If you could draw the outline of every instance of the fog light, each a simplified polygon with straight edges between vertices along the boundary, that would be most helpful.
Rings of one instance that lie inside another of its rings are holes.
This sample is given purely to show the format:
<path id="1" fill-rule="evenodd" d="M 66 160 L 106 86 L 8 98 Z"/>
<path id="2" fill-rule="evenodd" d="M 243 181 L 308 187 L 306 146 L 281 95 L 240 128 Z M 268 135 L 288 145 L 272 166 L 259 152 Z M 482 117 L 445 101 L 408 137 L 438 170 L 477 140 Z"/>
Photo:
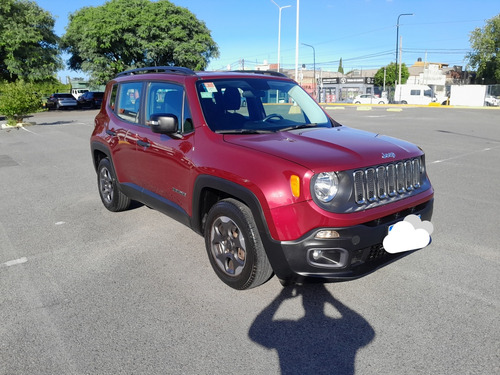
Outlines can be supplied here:
<path id="1" fill-rule="evenodd" d="M 322 251 L 320 250 L 315 250 L 312 252 L 312 256 L 314 260 L 318 260 L 322 255 Z"/>
<path id="2" fill-rule="evenodd" d="M 340 236 L 340 235 L 337 231 L 333 230 L 322 230 L 317 233 L 315 237 L 317 239 L 328 239 L 339 238 Z"/>
<path id="3" fill-rule="evenodd" d="M 327 268 L 341 268 L 345 266 L 347 262 L 348 258 L 348 253 L 345 249 L 339 248 L 334 249 L 310 249 L 307 254 L 307 260 L 309 264 L 316 267 Z"/>

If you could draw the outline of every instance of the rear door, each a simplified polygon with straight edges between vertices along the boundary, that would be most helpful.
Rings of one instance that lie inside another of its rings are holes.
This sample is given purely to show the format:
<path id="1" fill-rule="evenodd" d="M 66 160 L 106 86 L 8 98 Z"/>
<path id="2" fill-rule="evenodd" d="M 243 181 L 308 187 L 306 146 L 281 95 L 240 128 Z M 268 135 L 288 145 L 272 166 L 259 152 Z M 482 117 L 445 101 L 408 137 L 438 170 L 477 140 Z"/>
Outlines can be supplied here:
<path id="1" fill-rule="evenodd" d="M 137 131 L 140 125 L 140 106 L 143 82 L 127 82 L 114 85 L 109 101 L 110 119 L 106 133 L 112 138 L 112 157 L 118 179 L 123 184 L 134 186 L 140 190 L 140 165 L 136 160 Z"/>

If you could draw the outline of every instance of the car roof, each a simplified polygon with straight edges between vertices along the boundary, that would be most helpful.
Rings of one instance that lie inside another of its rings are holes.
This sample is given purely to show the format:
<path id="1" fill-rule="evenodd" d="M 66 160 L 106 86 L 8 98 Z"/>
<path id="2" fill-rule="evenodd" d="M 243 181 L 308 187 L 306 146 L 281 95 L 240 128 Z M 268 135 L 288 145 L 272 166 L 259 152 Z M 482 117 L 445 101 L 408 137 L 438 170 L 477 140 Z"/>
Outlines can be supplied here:
<path id="1" fill-rule="evenodd" d="M 180 77 L 193 77 L 197 79 L 205 80 L 235 78 L 248 78 L 252 77 L 259 78 L 267 78 L 271 77 L 286 80 L 291 80 L 285 75 L 275 71 L 242 70 L 232 71 L 195 71 L 182 67 L 177 67 L 164 66 L 160 67 L 150 67 L 134 69 L 122 72 L 116 75 L 115 79 L 140 76 L 149 79 L 161 79 L 166 77 L 164 75 Z M 132 78 L 131 80 L 136 80 Z"/>

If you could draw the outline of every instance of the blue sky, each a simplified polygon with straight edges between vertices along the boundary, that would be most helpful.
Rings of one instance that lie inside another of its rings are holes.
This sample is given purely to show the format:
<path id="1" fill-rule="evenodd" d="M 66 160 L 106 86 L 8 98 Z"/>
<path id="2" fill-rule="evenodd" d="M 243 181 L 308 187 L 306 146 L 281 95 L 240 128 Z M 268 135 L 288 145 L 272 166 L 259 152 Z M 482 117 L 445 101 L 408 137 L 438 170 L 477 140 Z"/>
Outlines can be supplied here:
<path id="1" fill-rule="evenodd" d="M 486 20 L 500 14 L 500 4 L 498 0 L 483 0 L 475 2 L 456 0 L 300 0 L 299 15 L 299 42 L 314 46 L 317 68 L 337 71 L 339 58 L 343 58 L 344 70 L 379 68 L 395 60 L 397 19 L 399 14 L 410 13 L 415 15 L 401 17 L 399 31 L 403 46 L 402 61 L 411 66 L 419 57 L 424 60 L 465 66 L 464 57 L 470 48 L 469 35 L 474 28 L 484 26 Z M 219 46 L 220 58 L 211 61 L 208 70 L 226 69 L 228 65 L 233 69 L 240 69 L 240 60 L 244 59 L 246 68 L 252 68 L 266 60 L 272 63 L 277 61 L 279 8 L 270 0 L 171 0 L 174 4 L 187 8 L 211 30 L 212 37 Z M 281 40 L 281 67 L 294 69 L 295 65 L 295 47 L 297 0 L 273 0 L 280 6 L 292 5 L 282 11 Z M 64 34 L 69 14 L 85 6 L 98 6 L 104 4 L 106 0 L 37 0 L 38 5 L 52 14 L 56 20 L 55 32 L 60 36 Z M 306 64 L 307 68 L 312 69 L 313 61 L 313 48 L 299 45 L 299 64 Z M 64 71 L 59 73 L 59 77 L 72 76 L 83 76 L 81 72 Z"/>

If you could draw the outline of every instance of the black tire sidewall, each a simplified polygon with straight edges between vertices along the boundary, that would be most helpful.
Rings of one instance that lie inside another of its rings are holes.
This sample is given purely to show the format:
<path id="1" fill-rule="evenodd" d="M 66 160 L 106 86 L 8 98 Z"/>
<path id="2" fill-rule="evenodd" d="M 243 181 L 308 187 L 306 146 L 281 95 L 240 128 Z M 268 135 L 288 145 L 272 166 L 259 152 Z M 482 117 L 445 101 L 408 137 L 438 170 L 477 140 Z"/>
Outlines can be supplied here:
<path id="1" fill-rule="evenodd" d="M 99 163 L 97 170 L 97 181 L 99 193 L 102 202 L 105 207 L 110 211 L 115 212 L 124 210 L 126 208 L 124 204 L 120 202 L 121 197 L 119 196 L 123 194 L 119 189 L 118 186 L 115 172 L 111 162 L 106 158 L 102 158 Z M 106 168 L 111 176 L 112 180 L 113 198 L 111 202 L 109 202 L 102 196 L 100 183 L 101 175 L 101 170 Z"/>
<path id="2" fill-rule="evenodd" d="M 213 206 L 208 215 L 204 232 L 206 248 L 210 262 L 217 276 L 226 284 L 235 289 L 242 290 L 258 286 L 268 280 L 273 272 L 266 272 L 266 266 L 270 271 L 271 269 L 254 220 L 248 207 L 239 201 L 232 199 L 226 199 L 219 202 Z M 246 263 L 241 273 L 237 276 L 231 276 L 226 274 L 219 266 L 213 256 L 211 246 L 211 229 L 214 222 L 221 216 L 226 216 L 236 223 L 245 239 L 246 249 Z"/>

